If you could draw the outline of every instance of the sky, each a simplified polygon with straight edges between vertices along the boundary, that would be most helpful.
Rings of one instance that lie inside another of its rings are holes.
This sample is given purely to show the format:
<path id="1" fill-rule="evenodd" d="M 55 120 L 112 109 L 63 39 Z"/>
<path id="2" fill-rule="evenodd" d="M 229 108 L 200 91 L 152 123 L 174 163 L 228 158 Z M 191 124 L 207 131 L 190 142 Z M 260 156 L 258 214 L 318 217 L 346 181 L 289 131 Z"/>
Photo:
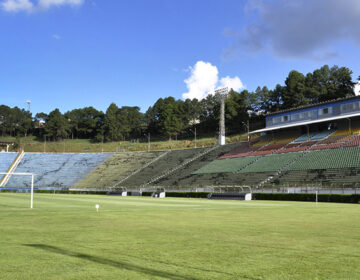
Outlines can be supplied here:
<path id="1" fill-rule="evenodd" d="M 349 67 L 352 71 L 355 82 L 360 74 L 360 0 L 291 0 L 150 0 L 0 0 L 0 104 L 27 108 L 26 100 L 30 100 L 32 113 L 49 112 L 58 107 L 63 113 L 69 110 L 91 106 L 103 111 L 113 102 L 119 106 L 139 106 L 143 113 L 161 97 L 173 96 L 177 99 L 205 97 L 219 87 L 227 86 L 239 91 L 245 89 L 252 91 L 261 86 L 272 88 L 277 84 L 283 84 L 289 71 L 296 70 L 306 74 L 326 64 Z M 360 92 L 360 85 L 355 89 Z"/>

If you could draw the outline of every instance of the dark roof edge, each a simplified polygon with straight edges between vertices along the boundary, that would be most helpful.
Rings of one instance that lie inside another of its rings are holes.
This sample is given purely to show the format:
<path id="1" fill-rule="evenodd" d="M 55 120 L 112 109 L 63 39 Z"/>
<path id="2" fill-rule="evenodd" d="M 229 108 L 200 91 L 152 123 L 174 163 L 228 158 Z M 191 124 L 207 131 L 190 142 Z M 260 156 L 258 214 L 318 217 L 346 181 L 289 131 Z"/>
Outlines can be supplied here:
<path id="1" fill-rule="evenodd" d="M 294 108 L 282 110 L 275 112 L 265 114 L 265 116 L 270 116 L 279 114 L 289 112 L 295 111 L 308 108 L 315 107 L 321 105 L 334 103 L 347 100 L 356 99 L 360 99 L 360 96 L 350 96 L 352 97 L 348 97 L 342 98 L 334 99 L 322 102 L 312 104 L 301 106 Z"/>

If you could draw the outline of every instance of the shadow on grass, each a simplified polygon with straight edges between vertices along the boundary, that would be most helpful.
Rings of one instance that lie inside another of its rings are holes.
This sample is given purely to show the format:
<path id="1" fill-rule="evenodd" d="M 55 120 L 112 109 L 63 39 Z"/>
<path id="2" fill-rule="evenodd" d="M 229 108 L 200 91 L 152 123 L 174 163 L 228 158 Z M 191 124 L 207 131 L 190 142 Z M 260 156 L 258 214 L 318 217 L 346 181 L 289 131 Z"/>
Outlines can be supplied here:
<path id="1" fill-rule="evenodd" d="M 194 270 L 196 270 L 204 272 L 220 274 L 227 275 L 231 276 L 236 277 L 234 274 L 216 270 L 208 269 L 201 268 L 193 266 L 188 266 L 187 264 L 186 268 Z M 169 265 L 178 267 L 182 267 L 181 266 L 175 263 L 167 262 L 156 260 L 151 260 L 147 258 L 142 258 L 135 256 L 130 255 L 126 255 L 122 254 L 122 256 L 128 256 L 126 257 L 137 259 L 143 261 L 151 262 L 155 262 L 161 264 Z M 241 277 L 245 278 L 247 277 L 243 276 Z M 252 278 L 247 278 L 250 279 L 254 279 Z"/>
<path id="2" fill-rule="evenodd" d="M 86 254 L 82 254 L 68 250 L 63 249 L 53 246 L 42 244 L 22 244 L 25 246 L 31 247 L 43 250 L 54 253 L 68 256 L 72 257 L 86 260 L 101 264 L 108 265 L 120 269 L 125 269 L 131 271 L 147 274 L 153 276 L 166 278 L 176 280 L 196 280 L 196 278 L 184 276 L 162 271 L 149 268 L 146 268 L 136 265 L 120 261 L 115 261 L 108 259 L 94 256 Z"/>

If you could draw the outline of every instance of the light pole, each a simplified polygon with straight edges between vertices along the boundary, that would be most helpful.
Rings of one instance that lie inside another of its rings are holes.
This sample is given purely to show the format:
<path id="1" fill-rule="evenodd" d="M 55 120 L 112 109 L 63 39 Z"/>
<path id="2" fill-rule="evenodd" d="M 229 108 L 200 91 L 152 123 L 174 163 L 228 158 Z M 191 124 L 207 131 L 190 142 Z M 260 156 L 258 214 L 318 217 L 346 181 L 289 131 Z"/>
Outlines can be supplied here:
<path id="1" fill-rule="evenodd" d="M 194 133 L 195 141 L 194 139 L 195 144 L 195 148 L 197 148 L 197 141 L 196 143 L 197 139 L 197 136 L 196 127 L 194 127 L 194 131 L 190 129 L 191 132 Z"/>
<path id="2" fill-rule="evenodd" d="M 150 131 L 147 135 L 145 134 L 143 135 L 147 136 L 148 140 L 148 151 L 150 151 Z"/>
<path id="3" fill-rule="evenodd" d="M 28 105 L 28 110 L 30 113 L 30 106 L 31 102 L 32 101 L 28 100 L 26 102 Z"/>
<path id="4" fill-rule="evenodd" d="M 223 87 L 225 88 L 222 88 L 215 90 L 215 94 L 219 94 L 218 95 L 220 99 L 220 113 L 219 132 L 219 145 L 225 145 L 226 142 L 225 137 L 225 101 L 227 97 L 228 93 L 228 87 Z"/>
<path id="5" fill-rule="evenodd" d="M 241 123 L 246 127 L 247 131 L 247 141 L 249 142 L 250 137 L 249 132 L 249 120 L 247 120 L 247 123 L 243 122 Z"/>

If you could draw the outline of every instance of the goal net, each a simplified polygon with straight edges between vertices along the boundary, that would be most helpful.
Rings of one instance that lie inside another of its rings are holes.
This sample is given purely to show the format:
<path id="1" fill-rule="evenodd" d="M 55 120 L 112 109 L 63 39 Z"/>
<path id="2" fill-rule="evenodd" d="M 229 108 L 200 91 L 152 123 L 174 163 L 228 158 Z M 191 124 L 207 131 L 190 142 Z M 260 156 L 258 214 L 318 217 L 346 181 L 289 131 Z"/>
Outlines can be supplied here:
<path id="1" fill-rule="evenodd" d="M 31 192 L 30 199 L 30 206 L 31 210 L 33 207 L 34 189 L 34 178 L 35 174 L 31 173 L 10 173 L 0 172 L 0 183 L 6 182 L 13 176 L 24 176 L 29 177 L 30 183 L 31 181 L 30 190 L 30 194 Z M 0 188 L 0 192 L 3 189 L 9 189 L 11 188 L 6 188 L 6 183 L 5 183 L 3 187 L 1 184 Z"/>

